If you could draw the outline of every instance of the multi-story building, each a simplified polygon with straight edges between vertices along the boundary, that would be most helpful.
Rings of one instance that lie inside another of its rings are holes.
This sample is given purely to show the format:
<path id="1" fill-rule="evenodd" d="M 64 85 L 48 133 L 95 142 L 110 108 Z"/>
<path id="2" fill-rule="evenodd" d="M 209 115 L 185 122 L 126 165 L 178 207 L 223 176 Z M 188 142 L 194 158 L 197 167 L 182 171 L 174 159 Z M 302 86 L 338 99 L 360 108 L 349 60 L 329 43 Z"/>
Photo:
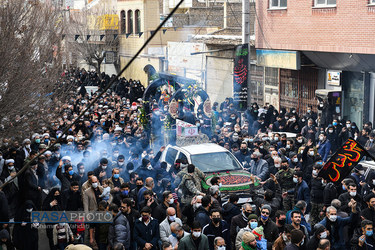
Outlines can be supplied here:
<path id="1" fill-rule="evenodd" d="M 366 121 L 374 122 L 375 64 L 375 6 L 375 0 L 301 0 L 297 1 L 277 0 L 256 0 L 256 40 L 258 73 L 259 81 L 266 83 L 263 76 L 267 74 L 264 67 L 270 67 L 277 71 L 276 77 L 278 82 L 280 107 L 290 108 L 294 107 L 303 113 L 309 104 L 316 105 L 316 93 L 329 95 L 328 102 L 335 107 L 330 111 L 336 116 L 356 122 L 359 127 Z M 322 91 L 316 89 L 326 89 Z M 262 93 L 252 93 L 256 95 Z"/>

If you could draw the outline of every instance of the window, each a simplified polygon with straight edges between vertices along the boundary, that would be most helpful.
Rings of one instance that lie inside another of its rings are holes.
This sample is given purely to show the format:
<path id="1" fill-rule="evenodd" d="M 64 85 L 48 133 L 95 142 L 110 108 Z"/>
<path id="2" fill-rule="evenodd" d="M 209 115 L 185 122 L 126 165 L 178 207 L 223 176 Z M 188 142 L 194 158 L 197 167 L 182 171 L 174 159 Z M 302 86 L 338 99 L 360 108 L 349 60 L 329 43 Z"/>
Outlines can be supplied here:
<path id="1" fill-rule="evenodd" d="M 128 18 L 127 16 L 128 20 L 128 33 L 133 33 L 133 12 L 134 11 L 130 10 L 128 12 Z"/>
<path id="2" fill-rule="evenodd" d="M 370 4 L 375 4 L 375 0 L 370 0 L 369 3 Z"/>
<path id="3" fill-rule="evenodd" d="M 141 31 L 141 19 L 140 12 L 141 11 L 137 10 L 135 12 L 135 33 L 140 33 Z"/>
<path id="4" fill-rule="evenodd" d="M 286 8 L 287 6 L 287 0 L 270 0 L 270 6 L 271 10 L 273 8 Z"/>
<path id="5" fill-rule="evenodd" d="M 336 6 L 336 0 L 315 0 L 315 7 L 325 7 Z"/>
<path id="6" fill-rule="evenodd" d="M 120 13 L 120 27 L 121 31 L 120 29 L 121 34 L 125 34 L 126 32 L 126 15 L 124 10 L 123 9 Z"/>
<path id="7" fill-rule="evenodd" d="M 165 160 L 168 164 L 173 165 L 175 163 L 175 159 L 178 152 L 176 149 L 170 148 L 169 148 L 166 155 Z"/>
<path id="8" fill-rule="evenodd" d="M 178 157 L 178 159 L 184 160 L 188 161 L 188 160 L 185 154 L 181 152 L 180 153 Z"/>

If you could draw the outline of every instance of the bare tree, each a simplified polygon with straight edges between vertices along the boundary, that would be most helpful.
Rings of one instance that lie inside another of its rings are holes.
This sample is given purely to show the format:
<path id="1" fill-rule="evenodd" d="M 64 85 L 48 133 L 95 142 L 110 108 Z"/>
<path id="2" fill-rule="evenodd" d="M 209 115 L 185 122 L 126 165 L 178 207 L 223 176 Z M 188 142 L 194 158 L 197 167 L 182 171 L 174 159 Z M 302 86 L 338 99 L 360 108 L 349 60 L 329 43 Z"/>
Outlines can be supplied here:
<path id="1" fill-rule="evenodd" d="M 58 84 L 59 73 L 61 69 L 60 56 L 60 49 L 61 35 L 64 30 L 62 14 L 59 10 L 50 5 L 38 1 L 10 0 L 0 2 L 0 118 L 0 136 L 28 135 L 39 126 L 49 120 L 53 114 L 59 99 L 64 97 L 67 92 L 65 87 Z"/>
<path id="2" fill-rule="evenodd" d="M 69 51 L 74 51 L 78 60 L 85 60 L 88 65 L 93 66 L 100 77 L 101 70 L 101 66 L 105 59 L 107 52 L 112 52 L 116 55 L 119 42 L 118 33 L 118 17 L 116 7 L 115 8 L 116 1 L 111 0 L 101 1 L 101 2 L 90 9 L 86 9 L 76 12 L 70 12 L 69 25 L 68 24 L 69 29 L 67 33 L 71 34 L 70 39 L 68 43 Z M 114 59 L 115 68 L 118 68 L 118 63 L 117 56 Z"/>

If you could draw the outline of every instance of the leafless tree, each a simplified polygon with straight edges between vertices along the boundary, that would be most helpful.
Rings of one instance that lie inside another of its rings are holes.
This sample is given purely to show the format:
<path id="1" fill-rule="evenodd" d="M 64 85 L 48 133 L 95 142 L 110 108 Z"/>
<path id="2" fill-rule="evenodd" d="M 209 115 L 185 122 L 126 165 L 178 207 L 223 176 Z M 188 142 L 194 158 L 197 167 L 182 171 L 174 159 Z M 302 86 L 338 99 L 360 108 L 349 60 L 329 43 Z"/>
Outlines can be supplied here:
<path id="1" fill-rule="evenodd" d="M 119 42 L 118 33 L 118 17 L 116 7 L 116 1 L 111 0 L 101 1 L 102 2 L 89 9 L 84 9 L 77 12 L 70 12 L 69 24 L 68 25 L 69 29 L 67 33 L 70 34 L 67 46 L 69 47 L 69 51 L 73 51 L 76 53 L 75 57 L 79 60 L 85 60 L 87 64 L 94 67 L 99 76 L 101 72 L 100 68 L 106 57 L 106 52 L 115 52 L 115 56 L 116 54 Z M 119 63 L 117 56 L 114 59 L 115 68 Z"/>
<path id="2" fill-rule="evenodd" d="M 61 71 L 60 52 L 61 35 L 64 31 L 63 17 L 61 11 L 50 5 L 37 1 L 9 0 L 0 2 L 0 117 L 0 137 L 7 137 L 28 135 L 42 124 L 51 119 L 59 99 L 64 97 L 68 89 L 59 83 L 59 72 Z"/>

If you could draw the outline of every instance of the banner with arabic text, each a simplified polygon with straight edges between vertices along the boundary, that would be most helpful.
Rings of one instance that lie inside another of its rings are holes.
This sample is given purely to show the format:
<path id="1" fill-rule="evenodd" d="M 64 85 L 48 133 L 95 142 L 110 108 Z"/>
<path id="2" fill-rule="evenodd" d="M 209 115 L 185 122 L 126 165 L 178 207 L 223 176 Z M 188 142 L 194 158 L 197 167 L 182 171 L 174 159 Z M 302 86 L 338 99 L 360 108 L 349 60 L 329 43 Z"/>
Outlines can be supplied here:
<path id="1" fill-rule="evenodd" d="M 234 64 L 233 85 L 233 99 L 236 109 L 242 110 L 246 110 L 247 106 L 248 85 L 249 69 L 249 48 L 248 44 L 237 45 L 235 52 Z"/>
<path id="2" fill-rule="evenodd" d="M 351 171 L 361 160 L 364 156 L 368 155 L 367 151 L 357 142 L 351 138 L 346 141 L 344 145 L 336 151 L 336 152 L 323 167 L 319 173 L 318 177 L 321 177 L 326 180 L 335 183 L 339 183 L 349 175 Z"/>

